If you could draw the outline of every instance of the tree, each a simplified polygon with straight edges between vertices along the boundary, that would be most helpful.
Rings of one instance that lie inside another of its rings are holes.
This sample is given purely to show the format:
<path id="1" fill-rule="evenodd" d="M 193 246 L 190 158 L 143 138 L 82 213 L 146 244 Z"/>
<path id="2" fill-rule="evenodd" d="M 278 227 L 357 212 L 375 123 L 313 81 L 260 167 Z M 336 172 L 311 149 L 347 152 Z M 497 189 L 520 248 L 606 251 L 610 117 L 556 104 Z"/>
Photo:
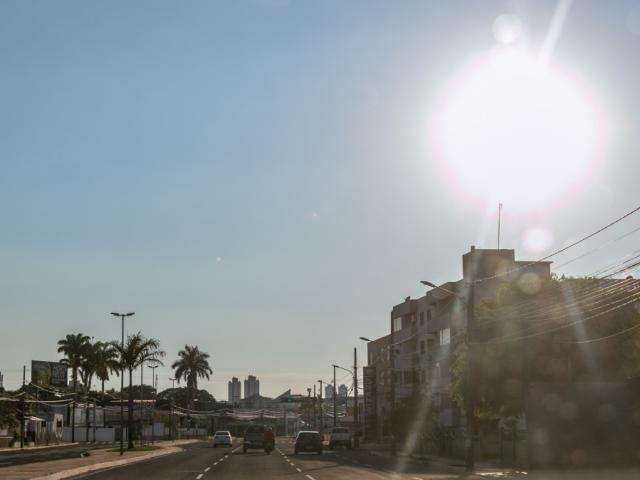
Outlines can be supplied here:
<path id="1" fill-rule="evenodd" d="M 118 352 L 111 344 L 102 342 L 95 342 L 94 347 L 95 375 L 101 382 L 101 392 L 102 402 L 104 406 L 105 388 L 105 382 L 108 380 L 111 373 L 119 373 L 118 360 Z"/>
<path id="2" fill-rule="evenodd" d="M 201 352 L 197 346 L 185 345 L 185 348 L 178 353 L 179 359 L 174 362 L 171 367 L 175 370 L 174 374 L 177 381 L 185 380 L 187 385 L 187 389 L 189 393 L 189 408 L 193 408 L 193 403 L 194 395 L 198 387 L 198 379 L 203 378 L 210 379 L 210 375 L 213 371 L 207 359 L 211 356 L 207 353 Z"/>
<path id="3" fill-rule="evenodd" d="M 65 358 L 61 360 L 72 370 L 72 386 L 74 394 L 77 390 L 78 371 L 82 366 L 83 359 L 90 341 L 89 337 L 81 333 L 75 334 L 67 334 L 65 338 L 58 341 L 58 347 L 57 351 L 64 354 Z"/>
<path id="4" fill-rule="evenodd" d="M 144 363 L 150 361 L 162 364 L 160 359 L 166 355 L 164 351 L 160 350 L 160 342 L 156 339 L 151 338 L 147 340 L 139 331 L 137 334 L 129 335 L 123 347 L 119 342 L 115 341 L 111 343 L 112 347 L 117 351 L 119 360 L 119 365 L 122 371 L 127 370 L 129 375 L 128 404 L 128 448 L 133 449 L 133 434 L 132 430 L 133 424 L 133 391 L 132 387 L 133 381 L 133 372 L 137 367 L 142 367 Z"/>

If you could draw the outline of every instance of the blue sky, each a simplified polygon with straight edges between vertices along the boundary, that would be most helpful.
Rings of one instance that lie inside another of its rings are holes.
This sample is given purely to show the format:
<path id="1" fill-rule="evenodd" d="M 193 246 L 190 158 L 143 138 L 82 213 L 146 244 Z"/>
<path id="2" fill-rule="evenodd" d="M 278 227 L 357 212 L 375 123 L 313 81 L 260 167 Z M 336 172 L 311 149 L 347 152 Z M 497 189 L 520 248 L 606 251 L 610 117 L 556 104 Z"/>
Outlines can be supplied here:
<path id="1" fill-rule="evenodd" d="M 101 339 L 117 339 L 120 327 L 107 313 L 113 310 L 136 310 L 129 327 L 160 339 L 171 361 L 184 343 L 196 344 L 213 355 L 214 378 L 204 386 L 223 399 L 229 377 L 257 374 L 267 395 L 292 386 L 298 392 L 319 378 L 329 378 L 331 362 L 349 363 L 358 337 L 385 334 L 390 308 L 408 295 L 420 295 L 419 279 L 446 281 L 460 277 L 460 256 L 471 245 L 495 247 L 495 217 L 460 200 L 424 148 L 425 124 L 439 91 L 471 56 L 493 47 L 492 23 L 501 13 L 517 13 L 532 44 L 542 43 L 557 4 L 553 1 L 308 1 L 264 0 L 217 2 L 71 2 L 5 1 L 0 4 L 0 212 L 3 228 L 0 237 L 0 367 L 8 387 L 15 386 L 23 366 L 33 359 L 56 360 L 55 340 L 78 330 Z M 502 244 L 529 259 L 545 253 L 523 250 L 522 235 L 528 228 L 542 226 L 554 234 L 549 250 L 600 226 L 637 205 L 640 92 L 640 12 L 637 1 L 580 1 L 573 4 L 554 53 L 555 60 L 579 72 L 598 93 L 611 122 L 612 138 L 593 184 L 557 208 L 524 217 L 506 217 Z M 638 238 L 632 237 L 571 265 L 565 273 L 586 274 L 632 250 Z M 639 225 L 637 218 L 584 247 L 588 249 Z M 169 369 L 160 369 L 160 388 L 168 386 Z"/>

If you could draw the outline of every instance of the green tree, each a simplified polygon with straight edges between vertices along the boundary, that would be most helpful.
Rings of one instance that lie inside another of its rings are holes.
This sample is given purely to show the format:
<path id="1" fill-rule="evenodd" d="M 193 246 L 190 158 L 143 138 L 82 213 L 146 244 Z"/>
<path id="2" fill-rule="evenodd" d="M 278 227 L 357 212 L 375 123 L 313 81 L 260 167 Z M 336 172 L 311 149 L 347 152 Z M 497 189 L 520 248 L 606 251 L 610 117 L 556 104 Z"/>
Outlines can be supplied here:
<path id="1" fill-rule="evenodd" d="M 72 371 L 72 387 L 74 394 L 77 390 L 78 373 L 82 365 L 83 360 L 85 356 L 87 348 L 90 343 L 90 338 L 82 333 L 78 333 L 76 334 L 67 334 L 65 338 L 58 341 L 58 353 L 62 353 L 66 356 L 62 360 Z"/>
<path id="2" fill-rule="evenodd" d="M 164 351 L 160 350 L 160 342 L 156 339 L 151 338 L 147 340 L 139 331 L 137 334 L 129 335 L 123 347 L 119 342 L 115 341 L 111 343 L 112 347 L 116 350 L 118 355 L 119 365 L 123 371 L 128 371 L 129 380 L 128 399 L 128 449 L 133 448 L 133 387 L 133 371 L 147 362 L 154 362 L 162 365 L 161 358 L 165 355 Z"/>
<path id="3" fill-rule="evenodd" d="M 193 408 L 193 399 L 198 387 L 198 379 L 203 378 L 210 379 L 210 376 L 213 372 L 208 360 L 210 356 L 209 353 L 201 352 L 197 346 L 185 345 L 185 348 L 178 353 L 179 358 L 171 366 L 175 371 L 174 375 L 177 381 L 185 380 L 189 396 L 189 408 Z"/>
<path id="4" fill-rule="evenodd" d="M 103 405 L 104 405 L 105 393 L 105 383 L 109 378 L 111 373 L 115 373 L 119 374 L 118 357 L 118 352 L 110 343 L 100 342 L 95 342 L 94 347 L 95 375 L 101 382 L 101 396 Z"/>

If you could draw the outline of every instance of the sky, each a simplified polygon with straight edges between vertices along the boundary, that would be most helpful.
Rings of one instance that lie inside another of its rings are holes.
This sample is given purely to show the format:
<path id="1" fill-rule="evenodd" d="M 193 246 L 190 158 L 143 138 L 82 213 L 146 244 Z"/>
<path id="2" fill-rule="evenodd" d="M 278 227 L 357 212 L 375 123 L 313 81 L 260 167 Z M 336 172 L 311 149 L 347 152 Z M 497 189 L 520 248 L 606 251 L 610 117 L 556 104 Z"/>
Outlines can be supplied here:
<path id="1" fill-rule="evenodd" d="M 184 344 L 195 344 L 211 355 L 214 375 L 200 385 L 224 400 L 230 376 L 258 375 L 264 395 L 276 395 L 289 388 L 302 393 L 318 379 L 330 379 L 332 362 L 350 366 L 356 346 L 362 363 L 366 346 L 358 337 L 379 337 L 388 331 L 390 309 L 406 297 L 423 294 L 419 279 L 442 282 L 461 278 L 461 255 L 472 246 L 496 248 L 495 198 L 466 199 L 428 145 L 429 127 L 445 92 L 472 58 L 496 47 L 495 19 L 508 13 L 521 21 L 523 42 L 537 49 L 547 40 L 558 1 L 313 1 L 279 0 L 112 2 L 6 0 L 0 3 L 0 288 L 0 368 L 8 388 L 15 387 L 32 359 L 57 361 L 56 342 L 70 332 L 82 332 L 99 340 L 118 340 L 121 327 L 110 311 L 136 311 L 126 330 L 158 338 L 168 357 L 159 372 L 159 389 L 170 386 L 170 364 Z M 518 212 L 504 198 L 501 245 L 521 259 L 536 259 L 602 226 L 638 205 L 640 101 L 640 1 L 571 1 L 553 47 L 553 62 L 567 69 L 590 91 L 608 125 L 607 142 L 583 187 L 548 205 L 540 186 L 525 175 L 514 180 L 541 208 Z M 598 246 L 604 247 L 556 272 L 583 276 L 637 249 L 638 235 L 612 240 L 640 226 L 640 215 L 553 260 L 558 265 Z M 553 162 L 545 164 L 549 180 L 562 176 Z"/>

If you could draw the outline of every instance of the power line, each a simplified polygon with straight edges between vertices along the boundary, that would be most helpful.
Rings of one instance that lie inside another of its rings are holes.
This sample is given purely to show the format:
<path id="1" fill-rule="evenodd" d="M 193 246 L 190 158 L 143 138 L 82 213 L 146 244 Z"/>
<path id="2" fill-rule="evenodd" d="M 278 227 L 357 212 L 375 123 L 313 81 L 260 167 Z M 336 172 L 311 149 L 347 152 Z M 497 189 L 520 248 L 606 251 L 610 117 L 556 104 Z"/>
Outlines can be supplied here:
<path id="1" fill-rule="evenodd" d="M 587 340 L 575 341 L 557 341 L 557 343 L 572 344 L 584 344 L 595 343 L 600 341 L 604 341 L 617 336 L 622 335 L 634 330 L 640 326 L 640 321 L 634 325 L 621 331 L 608 335 L 600 337 Z"/>
<path id="2" fill-rule="evenodd" d="M 531 266 L 564 252 L 585 241 L 595 236 L 622 221 L 632 215 L 640 211 L 640 206 L 637 207 L 611 222 L 595 231 L 589 234 L 584 236 L 578 240 L 547 255 L 535 261 L 530 262 L 513 269 L 504 272 L 474 280 L 474 283 L 480 283 L 489 280 L 506 276 L 511 274 L 517 271 Z"/>

